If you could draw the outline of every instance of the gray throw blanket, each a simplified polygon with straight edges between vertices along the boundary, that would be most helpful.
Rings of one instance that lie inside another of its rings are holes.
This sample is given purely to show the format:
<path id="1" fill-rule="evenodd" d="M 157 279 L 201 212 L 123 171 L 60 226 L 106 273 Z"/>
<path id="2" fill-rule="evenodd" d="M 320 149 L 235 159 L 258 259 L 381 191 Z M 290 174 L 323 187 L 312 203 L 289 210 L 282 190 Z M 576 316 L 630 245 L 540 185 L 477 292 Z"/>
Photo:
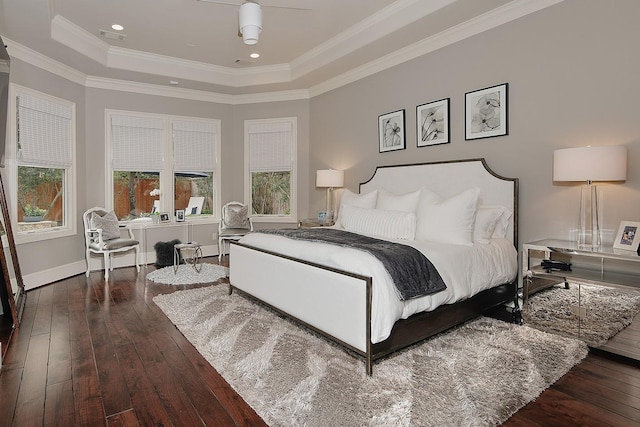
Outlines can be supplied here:
<path id="1" fill-rule="evenodd" d="M 359 249 L 368 252 L 382 262 L 392 279 L 396 288 L 398 296 L 402 301 L 436 293 L 447 288 L 439 273 L 430 261 L 418 250 L 409 246 L 370 237 L 337 229 L 323 228 L 302 228 L 300 229 L 285 229 L 261 230 L 256 232 L 279 235 L 293 239 L 326 243 Z"/>

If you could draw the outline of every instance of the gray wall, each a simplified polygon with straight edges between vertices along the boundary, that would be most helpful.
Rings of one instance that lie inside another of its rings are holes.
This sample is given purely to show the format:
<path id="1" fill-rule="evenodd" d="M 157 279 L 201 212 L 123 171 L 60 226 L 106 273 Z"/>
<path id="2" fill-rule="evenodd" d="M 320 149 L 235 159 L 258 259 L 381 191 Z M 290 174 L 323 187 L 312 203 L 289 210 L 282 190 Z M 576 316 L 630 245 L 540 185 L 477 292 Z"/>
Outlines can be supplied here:
<path id="1" fill-rule="evenodd" d="M 104 204 L 104 108 L 217 118 L 222 122 L 222 201 L 243 200 L 243 122 L 247 119 L 298 116 L 299 218 L 313 216 L 325 206 L 325 190 L 315 188 L 315 170 L 329 168 L 345 169 L 346 186 L 357 191 L 357 184 L 368 179 L 378 165 L 483 157 L 498 174 L 520 178 L 520 242 L 547 237 L 568 238 L 577 221 L 579 186 L 553 184 L 551 174 L 553 149 L 589 145 L 623 144 L 629 148 L 629 172 L 625 184 L 600 184 L 604 194 L 604 225 L 611 237 L 621 220 L 640 220 L 640 177 L 634 165 L 640 162 L 640 125 L 635 107 L 640 96 L 640 57 L 636 54 L 640 31 L 635 19 L 640 15 L 640 3 L 635 0 L 616 0 L 615 8 L 600 0 L 566 0 L 554 6 L 306 101 L 230 105 L 86 88 L 14 59 L 10 81 L 75 102 L 77 106 L 78 208 L 78 236 L 18 245 L 23 275 L 39 274 L 57 266 L 82 262 L 85 256 L 80 215 L 86 207 Z M 464 92 L 509 82 L 509 136 L 471 141 L 464 141 Z M 451 144 L 416 148 L 415 105 L 451 97 Z M 407 149 L 378 154 L 377 115 L 405 108 Z"/>
<path id="2" fill-rule="evenodd" d="M 580 192 L 579 185 L 561 185 L 552 183 L 552 158 L 554 149 L 591 145 L 627 145 L 629 158 L 628 178 L 624 184 L 605 183 L 598 186 L 604 192 L 604 225 L 610 241 L 621 220 L 640 220 L 640 175 L 634 166 L 640 162 L 640 122 L 637 111 L 640 94 L 640 57 L 638 53 L 640 3 L 635 0 L 616 1 L 613 8 L 609 2 L 593 0 L 567 0 L 559 4 L 343 87 L 313 98 L 311 102 L 311 137 L 310 172 L 329 167 L 346 170 L 345 185 L 355 192 L 358 183 L 369 179 L 377 165 L 383 165 L 483 157 L 498 174 L 520 178 L 520 243 L 546 237 L 568 238 L 577 224 Z M 464 139 L 464 93 L 505 82 L 509 83 L 509 135 L 470 141 Z M 415 109 L 418 104 L 451 97 L 451 144 L 418 148 L 416 144 Z M 398 109 L 406 109 L 406 150 L 378 154 L 377 116 Z M 324 209 L 324 193 L 310 182 L 311 212 Z"/>

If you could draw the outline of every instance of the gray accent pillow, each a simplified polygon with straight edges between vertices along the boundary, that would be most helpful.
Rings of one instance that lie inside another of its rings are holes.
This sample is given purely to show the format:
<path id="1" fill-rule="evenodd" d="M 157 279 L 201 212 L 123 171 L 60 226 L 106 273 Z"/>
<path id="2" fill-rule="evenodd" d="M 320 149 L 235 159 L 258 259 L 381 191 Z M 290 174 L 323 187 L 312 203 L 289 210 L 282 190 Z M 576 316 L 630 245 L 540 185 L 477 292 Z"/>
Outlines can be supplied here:
<path id="1" fill-rule="evenodd" d="M 227 206 L 225 220 L 227 228 L 250 228 L 249 224 L 248 215 L 248 206 Z"/>
<path id="2" fill-rule="evenodd" d="M 90 220 L 90 224 L 92 229 L 102 229 L 103 240 L 108 240 L 117 238 L 121 237 L 119 227 L 118 220 L 114 212 L 111 211 L 103 216 L 101 216 L 95 212 L 93 212 Z"/>

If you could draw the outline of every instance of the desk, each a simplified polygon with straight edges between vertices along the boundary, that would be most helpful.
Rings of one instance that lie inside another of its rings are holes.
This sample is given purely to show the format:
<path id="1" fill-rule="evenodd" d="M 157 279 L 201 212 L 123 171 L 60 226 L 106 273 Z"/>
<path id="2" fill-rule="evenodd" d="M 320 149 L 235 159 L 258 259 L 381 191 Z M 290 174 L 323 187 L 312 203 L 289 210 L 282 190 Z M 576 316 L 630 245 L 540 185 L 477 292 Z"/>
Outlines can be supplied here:
<path id="1" fill-rule="evenodd" d="M 147 266 L 147 254 L 148 250 L 147 246 L 151 236 L 151 251 L 153 251 L 153 243 L 157 241 L 169 241 L 177 238 L 183 241 L 190 242 L 193 238 L 193 225 L 190 221 L 180 222 L 160 223 L 154 224 L 150 218 L 140 218 L 131 221 L 130 225 L 132 230 L 140 233 L 139 241 L 140 241 L 142 256 L 142 262 L 143 266 Z"/>

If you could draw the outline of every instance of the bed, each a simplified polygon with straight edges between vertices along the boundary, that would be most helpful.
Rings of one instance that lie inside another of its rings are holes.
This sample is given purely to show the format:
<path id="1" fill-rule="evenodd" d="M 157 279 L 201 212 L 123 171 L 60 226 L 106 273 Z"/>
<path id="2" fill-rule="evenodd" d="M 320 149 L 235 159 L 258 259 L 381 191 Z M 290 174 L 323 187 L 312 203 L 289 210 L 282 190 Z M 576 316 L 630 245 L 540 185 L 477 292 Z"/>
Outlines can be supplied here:
<path id="1" fill-rule="evenodd" d="M 518 312 L 517 257 L 518 179 L 501 177 L 491 170 L 483 158 L 452 161 L 377 167 L 371 179 L 361 184 L 357 194 L 344 189 L 335 229 L 368 236 L 417 249 L 435 266 L 446 286 L 444 290 L 402 300 L 391 276 L 381 261 L 366 251 L 334 244 L 295 239 L 277 234 L 251 233 L 230 246 L 230 292 L 238 290 L 363 357 L 367 375 L 371 375 L 375 361 L 473 318 L 501 305 L 509 304 L 513 313 Z"/>

